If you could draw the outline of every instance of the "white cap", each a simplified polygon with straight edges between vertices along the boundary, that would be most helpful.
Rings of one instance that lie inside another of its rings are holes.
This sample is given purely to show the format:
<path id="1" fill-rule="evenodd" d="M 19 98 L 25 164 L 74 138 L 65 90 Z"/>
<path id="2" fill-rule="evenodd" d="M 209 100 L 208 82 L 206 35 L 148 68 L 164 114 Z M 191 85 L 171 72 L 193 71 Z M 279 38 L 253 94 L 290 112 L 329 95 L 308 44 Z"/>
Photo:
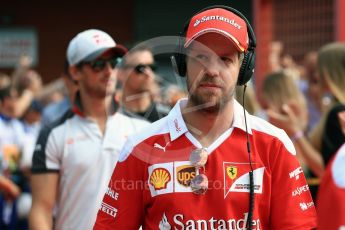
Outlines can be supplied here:
<path id="1" fill-rule="evenodd" d="M 94 29 L 89 29 L 78 34 L 71 40 L 68 46 L 67 51 L 67 58 L 69 65 L 75 65 L 83 61 L 91 61 L 95 59 L 101 55 L 106 51 L 110 49 L 114 49 L 123 55 L 127 52 L 122 46 L 116 46 L 115 41 L 111 37 L 111 36 L 104 32 L 100 30 Z"/>

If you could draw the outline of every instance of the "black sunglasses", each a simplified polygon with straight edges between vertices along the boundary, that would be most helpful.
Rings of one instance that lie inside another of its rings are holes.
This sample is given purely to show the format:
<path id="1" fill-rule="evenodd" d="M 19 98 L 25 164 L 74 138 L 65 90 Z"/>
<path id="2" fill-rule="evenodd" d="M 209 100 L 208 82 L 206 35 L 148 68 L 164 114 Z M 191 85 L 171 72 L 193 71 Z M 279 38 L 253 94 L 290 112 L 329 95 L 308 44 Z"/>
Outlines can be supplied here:
<path id="1" fill-rule="evenodd" d="M 80 67 L 83 65 L 89 65 L 95 72 L 99 72 L 103 70 L 105 67 L 107 63 L 109 63 L 112 69 L 113 69 L 122 62 L 122 57 L 121 57 L 118 56 L 107 59 L 97 59 L 93 61 L 87 62 L 82 62 L 79 64 L 77 65 Z"/>
<path id="2" fill-rule="evenodd" d="M 157 69 L 157 65 L 155 64 L 139 64 L 135 66 L 132 66 L 128 65 L 124 67 L 126 68 L 133 68 L 136 73 L 140 74 L 145 73 L 145 69 L 148 68 L 149 68 L 153 71 L 156 71 Z"/>

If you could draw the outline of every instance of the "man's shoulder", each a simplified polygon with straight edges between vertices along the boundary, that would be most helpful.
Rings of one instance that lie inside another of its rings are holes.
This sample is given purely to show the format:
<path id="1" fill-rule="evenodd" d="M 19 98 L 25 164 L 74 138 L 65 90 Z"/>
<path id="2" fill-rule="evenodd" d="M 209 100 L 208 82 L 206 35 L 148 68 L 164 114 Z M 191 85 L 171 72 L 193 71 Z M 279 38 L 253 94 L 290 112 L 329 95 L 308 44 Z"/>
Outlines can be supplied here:
<path id="1" fill-rule="evenodd" d="M 250 127 L 255 134 L 255 135 L 260 136 L 266 140 L 271 140 L 275 139 L 282 143 L 289 152 L 294 155 L 296 154 L 296 151 L 292 142 L 289 137 L 284 130 L 277 127 L 265 120 L 259 117 L 253 115 L 249 115 L 250 121 Z"/>
<path id="2" fill-rule="evenodd" d="M 49 135 L 54 129 L 54 131 L 59 129 L 63 129 L 64 125 L 65 125 L 66 121 L 70 119 L 75 115 L 71 109 L 70 109 L 66 111 L 61 117 L 54 121 L 48 124 L 43 125 L 40 131 L 40 135 L 38 136 L 45 136 L 47 139 Z"/>
<path id="3" fill-rule="evenodd" d="M 150 123 L 150 122 L 143 118 L 138 116 L 133 116 L 129 115 L 126 113 L 122 112 L 118 112 L 112 116 L 113 118 L 113 122 L 118 124 L 119 125 L 127 126 L 129 128 L 140 129 L 145 127 L 149 125 Z"/>
<path id="4" fill-rule="evenodd" d="M 270 123 L 266 120 L 258 116 L 254 115 L 249 115 L 248 117 L 250 118 L 251 122 L 251 128 L 255 130 L 259 130 L 266 133 L 274 135 L 278 133 L 284 132 L 283 130 Z"/>
<path id="5" fill-rule="evenodd" d="M 132 143 L 136 145 L 154 136 L 156 136 L 164 134 L 169 133 L 168 118 L 166 117 L 163 118 L 158 120 L 154 122 L 149 124 L 143 129 L 139 132 L 131 136 L 130 138 L 132 141 Z"/>
<path id="6" fill-rule="evenodd" d="M 146 142 L 150 139 L 160 137 L 158 136 L 169 134 L 168 118 L 166 117 L 165 117 L 155 122 L 148 125 L 135 134 L 130 136 L 125 144 L 125 145 L 120 154 L 119 160 L 120 162 L 125 160 L 130 154 L 135 147 Z"/>
<path id="7" fill-rule="evenodd" d="M 71 105 L 68 99 L 66 98 L 64 98 L 64 99 L 58 102 L 52 103 L 48 105 L 43 109 L 42 114 L 42 123 L 44 124 L 48 124 L 58 120 L 66 111 L 68 111 L 71 106 Z"/>

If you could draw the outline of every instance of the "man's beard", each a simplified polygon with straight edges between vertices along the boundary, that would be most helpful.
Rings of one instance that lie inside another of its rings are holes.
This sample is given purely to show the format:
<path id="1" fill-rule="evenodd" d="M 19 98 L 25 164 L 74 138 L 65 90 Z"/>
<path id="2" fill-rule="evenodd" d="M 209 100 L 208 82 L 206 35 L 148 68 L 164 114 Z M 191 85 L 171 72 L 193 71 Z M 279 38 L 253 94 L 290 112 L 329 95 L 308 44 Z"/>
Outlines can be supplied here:
<path id="1" fill-rule="evenodd" d="M 213 93 L 201 95 L 191 91 L 191 87 L 190 83 L 187 78 L 187 82 L 189 93 L 189 99 L 191 103 L 199 109 L 205 112 L 210 113 L 217 113 L 223 110 L 229 101 L 231 101 L 234 95 L 235 88 L 230 89 L 230 92 L 225 92 L 225 93 L 218 96 L 213 94 Z M 202 80 L 197 84 L 200 84 L 201 82 L 205 82 L 214 83 L 211 81 L 206 79 L 212 78 L 210 77 L 204 76 Z M 224 83 L 223 83 L 219 85 L 224 85 Z"/>
<path id="2" fill-rule="evenodd" d="M 85 84 L 84 86 L 84 90 L 88 92 L 87 93 L 93 97 L 101 99 L 103 99 L 107 96 L 112 95 L 115 93 L 115 88 L 111 87 L 104 87 L 106 88 L 92 86 Z"/>

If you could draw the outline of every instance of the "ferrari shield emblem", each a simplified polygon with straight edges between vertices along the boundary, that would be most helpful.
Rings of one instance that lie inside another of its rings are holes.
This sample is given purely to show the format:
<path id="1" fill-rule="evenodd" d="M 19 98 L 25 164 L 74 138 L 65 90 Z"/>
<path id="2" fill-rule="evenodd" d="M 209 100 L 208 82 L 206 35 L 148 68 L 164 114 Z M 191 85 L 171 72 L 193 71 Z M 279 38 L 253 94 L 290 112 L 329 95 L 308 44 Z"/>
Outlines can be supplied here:
<path id="1" fill-rule="evenodd" d="M 236 178 L 237 174 L 238 171 L 237 166 L 227 166 L 226 168 L 226 172 L 229 178 L 232 180 Z"/>

